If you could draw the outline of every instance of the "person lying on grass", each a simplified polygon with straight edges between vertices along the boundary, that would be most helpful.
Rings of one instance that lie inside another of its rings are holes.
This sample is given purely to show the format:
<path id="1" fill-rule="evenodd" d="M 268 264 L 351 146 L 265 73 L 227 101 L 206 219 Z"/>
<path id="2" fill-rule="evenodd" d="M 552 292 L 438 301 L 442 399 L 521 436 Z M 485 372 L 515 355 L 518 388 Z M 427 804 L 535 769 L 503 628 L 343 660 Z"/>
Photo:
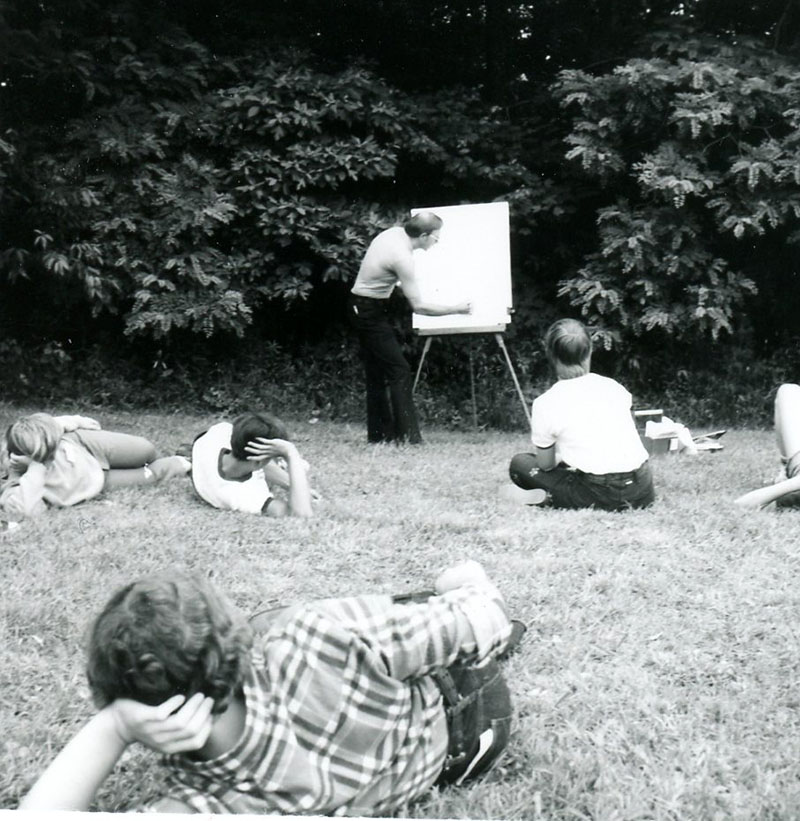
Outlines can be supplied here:
<path id="1" fill-rule="evenodd" d="M 45 413 L 34 413 L 20 419 L 9 426 L 4 438 L 8 462 L 8 475 L 0 492 L 0 509 L 9 520 L 14 521 L 40 513 L 49 506 L 66 507 L 96 497 L 105 490 L 155 483 L 171 477 L 186 475 L 190 468 L 189 461 L 180 456 L 170 456 L 157 459 L 155 446 L 145 438 L 124 433 L 103 430 L 96 420 L 78 415 L 55 416 Z"/>
<path id="2" fill-rule="evenodd" d="M 792 383 L 785 383 L 778 388 L 774 404 L 774 424 L 777 443 L 783 467 L 774 484 L 748 492 L 736 499 L 736 504 L 746 508 L 763 508 L 774 502 L 777 507 L 800 507 L 800 385 Z"/>
<path id="3" fill-rule="evenodd" d="M 531 438 L 536 452 L 515 454 L 509 466 L 510 478 L 516 487 L 506 487 L 503 496 L 527 504 L 549 503 L 560 508 L 597 508 L 613 511 L 650 506 L 654 500 L 654 488 L 647 452 L 640 439 L 631 413 L 632 395 L 615 380 L 590 372 L 592 345 L 588 332 L 579 321 L 562 318 L 550 326 L 545 337 L 546 357 L 558 381 L 533 402 L 531 416 Z"/>
<path id="4" fill-rule="evenodd" d="M 294 516 L 307 517 L 313 515 L 311 500 L 319 496 L 310 488 L 307 475 L 308 464 L 291 441 L 285 424 L 279 419 L 266 413 L 245 412 L 230 422 L 218 422 L 195 438 L 191 448 L 192 471 L 191 476 L 194 488 L 200 498 L 215 508 L 249 512 L 273 517 Z M 274 498 L 270 485 L 286 489 L 288 497 L 286 501 Z M 278 460 L 285 462 L 285 469 Z"/>
<path id="5" fill-rule="evenodd" d="M 256 640 L 251 625 L 208 580 L 168 571 L 142 579 L 117 590 L 96 619 L 89 642 L 88 681 L 99 711 L 70 741 L 22 800 L 21 810 L 85 810 L 129 744 L 137 742 L 166 755 L 167 791 L 145 809 L 159 811 L 369 815 L 394 812 L 425 793 L 435 784 L 458 783 L 486 771 L 506 746 L 511 724 L 510 693 L 494 658 L 508 647 L 512 631 L 500 593 L 477 562 L 467 562 L 440 573 L 430 597 L 419 604 L 380 594 L 328 600 L 280 609 Z"/>

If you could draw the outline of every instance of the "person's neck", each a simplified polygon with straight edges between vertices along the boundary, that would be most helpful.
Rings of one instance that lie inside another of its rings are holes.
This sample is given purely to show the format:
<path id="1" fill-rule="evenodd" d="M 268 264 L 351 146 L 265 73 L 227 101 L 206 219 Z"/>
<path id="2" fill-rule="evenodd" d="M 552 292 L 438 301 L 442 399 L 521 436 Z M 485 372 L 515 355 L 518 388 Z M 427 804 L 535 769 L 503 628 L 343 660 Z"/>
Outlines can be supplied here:
<path id="1" fill-rule="evenodd" d="M 225 478 L 232 479 L 237 479 L 250 474 L 254 471 L 256 464 L 236 458 L 230 451 L 222 454 L 220 465 Z"/>
<path id="2" fill-rule="evenodd" d="M 245 727 L 246 717 L 246 707 L 244 697 L 241 693 L 233 696 L 226 710 L 215 718 L 211 732 L 204 746 L 195 753 L 195 757 L 204 760 L 208 760 L 219 757 L 233 748 L 241 737 Z"/>

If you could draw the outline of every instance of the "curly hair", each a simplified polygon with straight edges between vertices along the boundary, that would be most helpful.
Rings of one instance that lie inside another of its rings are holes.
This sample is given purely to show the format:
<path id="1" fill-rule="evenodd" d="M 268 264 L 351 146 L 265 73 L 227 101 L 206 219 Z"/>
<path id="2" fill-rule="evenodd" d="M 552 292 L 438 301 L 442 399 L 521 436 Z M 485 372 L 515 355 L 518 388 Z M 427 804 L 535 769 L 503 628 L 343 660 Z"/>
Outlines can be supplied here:
<path id="1" fill-rule="evenodd" d="M 245 448 L 249 442 L 257 438 L 274 439 L 288 439 L 289 435 L 285 424 L 278 418 L 267 413 L 246 412 L 236 417 L 232 422 L 233 428 L 231 438 L 231 452 L 235 458 L 243 460 L 247 459 L 248 455 Z"/>
<path id="2" fill-rule="evenodd" d="M 25 455 L 38 462 L 45 462 L 51 459 L 55 453 L 59 441 L 64 432 L 62 424 L 52 415 L 45 413 L 35 413 L 30 415 L 23 417 L 9 426 L 6 432 L 6 442 L 9 453 L 13 455 Z"/>
<path id="3" fill-rule="evenodd" d="M 203 579 L 172 572 L 165 572 L 147 577 L 125 586 L 114 594 L 95 621 L 90 635 L 87 670 L 87 676 L 95 703 L 101 708 L 117 698 L 128 698 L 152 705 L 159 704 L 176 694 L 192 695 L 201 692 L 214 699 L 214 713 L 223 712 L 242 682 L 253 640 L 252 630 L 244 617 L 208 582 Z"/>

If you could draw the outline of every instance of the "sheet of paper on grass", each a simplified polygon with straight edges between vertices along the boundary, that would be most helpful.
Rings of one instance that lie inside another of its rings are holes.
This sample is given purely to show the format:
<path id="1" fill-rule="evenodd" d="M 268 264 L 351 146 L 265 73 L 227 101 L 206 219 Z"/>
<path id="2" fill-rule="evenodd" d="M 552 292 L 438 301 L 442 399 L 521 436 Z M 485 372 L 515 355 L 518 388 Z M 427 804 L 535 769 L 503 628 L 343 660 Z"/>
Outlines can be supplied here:
<path id="1" fill-rule="evenodd" d="M 508 204 L 503 202 L 412 209 L 412 213 L 431 210 L 443 219 L 439 243 L 428 251 L 415 251 L 415 268 L 423 301 L 451 304 L 468 301 L 472 304 L 472 314 L 431 317 L 413 314 L 412 327 L 422 335 L 492 332 L 502 332 L 511 321 L 510 311 L 512 307 Z"/>

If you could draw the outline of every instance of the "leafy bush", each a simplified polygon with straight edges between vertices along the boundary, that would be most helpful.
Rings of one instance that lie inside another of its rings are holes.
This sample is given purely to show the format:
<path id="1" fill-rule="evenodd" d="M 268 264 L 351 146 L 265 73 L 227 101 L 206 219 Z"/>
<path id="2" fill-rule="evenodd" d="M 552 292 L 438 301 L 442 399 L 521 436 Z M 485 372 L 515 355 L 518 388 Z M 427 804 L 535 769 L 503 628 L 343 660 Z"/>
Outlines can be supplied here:
<path id="1" fill-rule="evenodd" d="M 103 315 L 118 315 L 125 335 L 166 344 L 186 330 L 195 336 L 242 335 L 257 319 L 279 308 L 302 317 L 302 304 L 317 301 L 317 317 L 341 298 L 359 263 L 367 241 L 415 202 L 435 196 L 443 204 L 473 197 L 480 200 L 538 187 L 537 179 L 515 157 L 512 143 L 492 139 L 506 129 L 506 118 L 466 90 L 410 99 L 357 65 L 332 74 L 315 67 L 309 55 L 285 49 L 255 50 L 222 61 L 184 32 L 174 28 L 140 40 L 93 32 L 85 26 L 70 32 L 83 48 L 69 47 L 45 27 L 30 36 L 35 53 L 7 60 L 17 89 L 27 65 L 41 103 L 57 105 L 42 87 L 54 66 L 47 47 L 57 50 L 69 79 L 71 106 L 59 107 L 55 123 L 40 108 L 34 117 L 24 96 L 12 94 L 10 110 L 20 121 L 0 147 L 0 171 L 8 182 L 0 203 L 7 245 L 0 255 L 0 289 L 32 305 L 23 325 L 11 312 L 5 318 L 15 336 L 46 331 L 52 337 L 68 337 L 66 329 Z"/>
<path id="2" fill-rule="evenodd" d="M 800 237 L 800 73 L 792 61 L 747 39 L 702 38 L 678 29 L 653 36 L 648 56 L 627 61 L 610 72 L 595 76 L 579 70 L 562 71 L 553 91 L 573 118 L 567 155 L 597 187 L 601 202 L 597 212 L 598 245 L 575 275 L 562 280 L 559 291 L 597 328 L 606 347 L 629 347 L 650 339 L 649 351 L 670 339 L 720 338 L 735 333 L 737 314 L 746 302 L 752 307 L 757 335 L 777 333 L 763 314 L 767 305 L 750 300 L 760 286 L 769 289 L 796 254 L 792 246 Z"/>

